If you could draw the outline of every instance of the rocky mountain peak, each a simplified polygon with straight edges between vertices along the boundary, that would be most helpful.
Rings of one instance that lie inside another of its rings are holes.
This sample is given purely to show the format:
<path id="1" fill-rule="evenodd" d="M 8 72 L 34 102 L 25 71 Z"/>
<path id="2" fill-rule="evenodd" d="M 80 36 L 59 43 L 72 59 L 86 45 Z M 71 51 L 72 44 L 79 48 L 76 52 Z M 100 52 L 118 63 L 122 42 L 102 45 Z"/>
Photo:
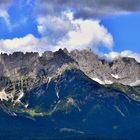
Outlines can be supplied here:
<path id="1" fill-rule="evenodd" d="M 135 63 L 139 64 L 138 63 L 135 58 L 129 57 L 119 57 L 119 58 L 113 61 L 113 63 L 123 63 L 128 65 L 131 64 L 129 65 L 133 64 L 137 64 Z"/>
<path id="2" fill-rule="evenodd" d="M 78 51 L 80 50 L 75 50 L 71 52 L 71 56 L 78 64 L 81 70 L 92 79 L 100 83 L 101 84 L 105 84 L 120 83 L 126 85 L 139 85 L 140 83 L 140 66 L 138 62 L 133 58 L 125 57 L 119 58 L 111 62 L 108 62 L 108 61 L 104 59 L 100 59 L 97 55 L 92 52 L 93 51 L 86 50 Z"/>
<path id="3" fill-rule="evenodd" d="M 36 77 L 45 75 L 47 76 L 51 75 L 59 69 L 64 65 L 68 65 L 72 64 L 78 69 L 79 69 L 84 72 L 87 76 L 101 84 L 105 84 L 120 83 L 126 85 L 136 85 L 140 84 L 140 65 L 134 58 L 130 58 L 124 57 L 125 58 L 120 58 L 111 62 L 105 61 L 107 60 L 102 60 L 95 54 L 90 50 L 89 49 L 85 50 L 74 50 L 70 52 L 65 48 L 66 49 L 59 49 L 59 50 L 55 52 L 47 51 L 42 54 L 42 56 L 39 56 L 39 54 L 34 52 L 28 52 L 24 54 L 25 53 L 19 52 L 13 52 L 15 53 L 9 55 L 7 54 L 1 54 L 0 57 L 0 76 L 8 77 L 10 79 L 17 80 L 17 76 L 19 80 L 22 77 L 31 78 L 35 79 Z"/>

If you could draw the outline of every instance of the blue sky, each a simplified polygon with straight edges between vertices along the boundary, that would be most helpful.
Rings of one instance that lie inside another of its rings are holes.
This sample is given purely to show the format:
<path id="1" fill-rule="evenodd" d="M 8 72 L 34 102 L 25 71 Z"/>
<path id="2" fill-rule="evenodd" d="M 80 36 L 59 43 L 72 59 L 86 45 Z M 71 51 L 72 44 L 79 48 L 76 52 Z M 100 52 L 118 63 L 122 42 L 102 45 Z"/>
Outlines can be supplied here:
<path id="1" fill-rule="evenodd" d="M 127 49 L 136 52 L 140 53 L 140 13 L 132 13 L 134 14 L 122 15 L 106 17 L 102 18 L 102 23 L 109 31 L 112 35 L 114 39 L 114 48 L 112 48 L 116 51 L 122 51 Z"/>
<path id="2" fill-rule="evenodd" d="M 12 27 L 8 27 L 5 23 L 1 17 L 0 24 L 1 27 L 0 32 L 0 38 L 3 39 L 7 39 L 7 38 L 11 39 L 17 37 L 22 37 L 30 33 L 30 34 L 34 34 L 35 36 L 39 37 L 39 35 L 37 29 L 37 24 L 35 19 L 35 15 L 33 15 L 33 11 L 34 9 L 33 5 L 29 5 L 21 1 L 17 0 L 16 0 L 10 4 L 7 11 L 9 15 L 9 19 Z M 8 29 L 11 28 L 13 29 Z"/>
<path id="3" fill-rule="evenodd" d="M 139 59 L 140 49 L 139 50 L 140 42 L 140 27 L 139 29 L 140 21 L 140 4 L 137 0 L 133 3 L 129 0 L 124 1 L 122 0 L 114 0 L 113 4 L 111 0 L 107 0 L 103 2 L 94 0 L 82 0 L 79 5 L 79 0 L 74 1 L 76 2 L 65 0 L 66 1 L 60 0 L 53 1 L 45 0 L 7 0 L 5 1 L 0 1 L 0 52 L 4 52 L 11 53 L 15 51 L 37 51 L 42 52 L 46 50 L 55 50 L 61 47 L 63 48 L 66 47 L 70 50 L 77 49 L 83 49 L 89 47 L 94 51 L 99 52 L 106 53 L 106 56 L 112 57 L 111 53 L 114 52 L 118 55 L 133 56 Z"/>

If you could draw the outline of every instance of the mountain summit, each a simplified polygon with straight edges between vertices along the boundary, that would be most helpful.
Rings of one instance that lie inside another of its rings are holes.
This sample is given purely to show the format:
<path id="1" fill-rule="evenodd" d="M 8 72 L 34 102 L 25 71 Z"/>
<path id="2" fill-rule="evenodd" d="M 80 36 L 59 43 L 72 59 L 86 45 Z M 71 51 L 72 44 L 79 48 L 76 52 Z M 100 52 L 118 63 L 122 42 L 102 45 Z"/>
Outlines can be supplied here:
<path id="1" fill-rule="evenodd" d="M 8 77 L 12 80 L 22 79 L 22 76 L 25 76 L 29 78 L 33 78 L 37 77 L 41 75 L 45 75 L 44 76 L 52 74 L 52 73 L 57 71 L 61 66 L 66 65 L 72 64 L 73 65 L 78 69 L 79 69 L 85 73 L 88 77 L 96 81 L 101 84 L 107 84 L 120 83 L 126 85 L 135 86 L 140 84 L 140 64 L 133 58 L 126 58 L 128 57 L 118 58 L 118 59 L 111 62 L 101 59 L 99 57 L 89 50 L 75 50 L 71 52 L 68 52 L 67 49 L 62 50 L 62 49 L 57 50 L 59 51 L 54 52 L 48 51 L 44 52 L 40 57 L 38 53 L 28 53 L 24 54 L 21 52 L 16 52 L 12 54 L 9 55 L 5 54 L 1 54 L 0 57 L 0 76 L 5 78 Z"/>

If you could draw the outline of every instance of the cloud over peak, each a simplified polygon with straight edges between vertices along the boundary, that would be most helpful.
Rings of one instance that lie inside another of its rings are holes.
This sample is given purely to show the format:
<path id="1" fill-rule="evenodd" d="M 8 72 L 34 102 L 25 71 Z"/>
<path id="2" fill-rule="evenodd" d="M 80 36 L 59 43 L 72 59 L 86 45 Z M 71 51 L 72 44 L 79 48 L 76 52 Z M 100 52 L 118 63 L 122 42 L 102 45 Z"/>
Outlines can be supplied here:
<path id="1" fill-rule="evenodd" d="M 71 11 L 63 11 L 59 16 L 47 15 L 42 15 L 37 18 L 38 26 L 38 30 L 41 34 L 42 36 L 46 36 L 48 39 L 51 46 L 52 44 L 52 50 L 55 50 L 59 48 L 65 48 L 65 47 L 70 51 L 74 49 L 81 49 L 89 47 L 93 49 L 93 50 L 97 50 L 99 45 L 101 45 L 109 49 L 112 48 L 113 44 L 113 38 L 112 36 L 104 26 L 102 25 L 101 24 L 99 20 L 89 19 L 75 19 L 74 17 L 74 13 Z"/>
<path id="2" fill-rule="evenodd" d="M 84 20 L 80 19 L 74 20 L 74 18 L 71 22 L 75 28 L 74 29 L 69 31 L 58 43 L 58 47 L 59 46 L 63 48 L 67 47 L 69 51 L 76 49 L 83 49 L 89 47 L 93 49 L 93 50 L 97 50 L 99 45 L 104 45 L 102 46 L 109 48 L 107 49 L 111 49 L 113 45 L 113 38 L 112 36 L 103 25 L 100 24 L 100 21 L 96 20 Z"/>

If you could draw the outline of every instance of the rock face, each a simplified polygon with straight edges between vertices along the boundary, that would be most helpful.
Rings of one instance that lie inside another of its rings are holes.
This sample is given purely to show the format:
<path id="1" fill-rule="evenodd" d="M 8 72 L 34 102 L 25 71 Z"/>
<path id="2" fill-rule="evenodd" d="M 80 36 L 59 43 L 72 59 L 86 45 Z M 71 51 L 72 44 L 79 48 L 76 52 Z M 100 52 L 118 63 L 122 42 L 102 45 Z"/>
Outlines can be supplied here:
<path id="1" fill-rule="evenodd" d="M 24 95 L 27 92 L 40 85 L 44 83 L 49 83 L 51 80 L 53 78 L 60 74 L 67 69 L 71 67 L 76 67 L 76 64 L 73 58 L 72 58 L 68 55 L 62 50 L 61 49 L 53 53 L 49 51 L 45 52 L 40 57 L 38 53 L 28 53 L 24 54 L 21 52 L 16 52 L 12 54 L 9 55 L 5 54 L 1 54 L 0 57 L 0 99 L 1 101 L 5 100 L 7 101 L 11 101 L 13 105 L 19 104 L 26 108 L 27 104 L 23 104 L 20 100 Z"/>
<path id="2" fill-rule="evenodd" d="M 130 58 L 124 57 L 126 58 L 120 58 L 111 62 L 109 62 L 105 60 L 99 59 L 99 57 L 94 54 L 90 51 L 86 50 L 81 51 L 75 50 L 70 53 L 70 55 L 78 64 L 81 70 L 88 76 L 92 79 L 100 83 L 101 84 L 106 84 L 121 83 L 121 84 L 133 86 L 140 85 L 140 65 L 134 58 Z"/>
<path id="3" fill-rule="evenodd" d="M 96 55 L 90 51 L 88 50 L 84 50 L 80 51 L 76 50 L 70 53 L 71 57 L 75 59 L 74 60 L 78 63 L 80 70 L 81 70 L 88 76 L 92 79 L 100 83 L 101 84 L 110 84 L 112 83 L 112 79 L 113 79 L 110 73 L 111 73 L 111 70 L 108 63 L 106 62 L 102 63 L 104 62 L 100 60 L 97 55 Z"/>
<path id="4" fill-rule="evenodd" d="M 119 59 L 114 61 L 111 67 L 111 73 L 113 74 L 112 77 L 114 74 L 114 78 L 117 79 L 116 82 L 121 83 L 125 85 L 132 85 L 130 86 L 139 85 L 140 83 L 140 63 L 139 63 L 133 58 L 119 58 Z M 115 76 L 116 74 L 116 78 Z"/>

